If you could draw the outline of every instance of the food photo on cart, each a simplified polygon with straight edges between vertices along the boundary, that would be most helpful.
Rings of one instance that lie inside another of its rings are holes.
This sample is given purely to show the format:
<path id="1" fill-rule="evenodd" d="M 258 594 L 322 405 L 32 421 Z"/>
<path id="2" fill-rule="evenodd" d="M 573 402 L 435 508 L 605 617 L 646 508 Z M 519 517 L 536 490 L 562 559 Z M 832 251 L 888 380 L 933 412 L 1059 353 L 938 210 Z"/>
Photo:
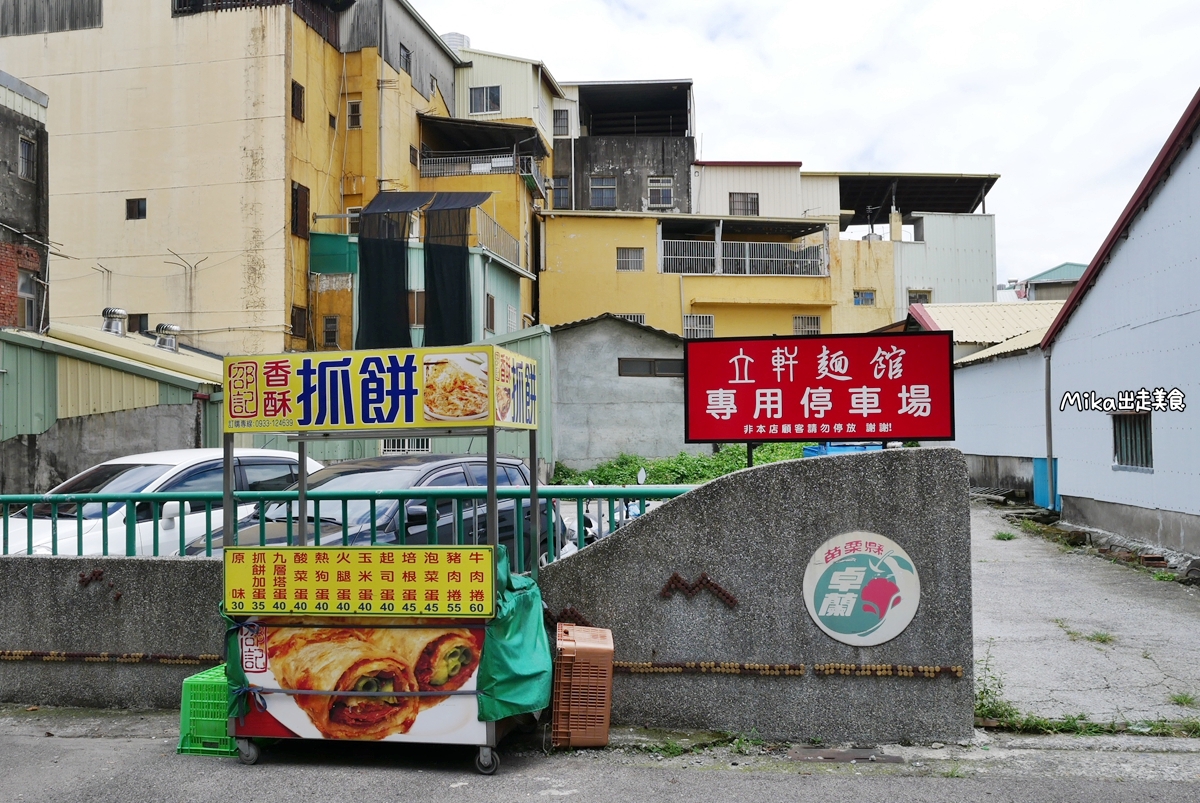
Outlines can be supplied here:
<path id="1" fill-rule="evenodd" d="M 550 707 L 554 666 L 536 575 L 540 555 L 557 553 L 571 535 L 560 515 L 538 493 L 525 461 L 496 455 L 497 429 L 527 432 L 531 465 L 537 465 L 537 368 L 534 360 L 492 346 L 340 353 L 328 359 L 300 354 L 225 359 L 224 495 L 226 507 L 250 497 L 255 511 L 188 545 L 187 555 L 218 555 L 222 561 L 226 664 L 184 680 L 179 753 L 235 757 L 254 765 L 266 746 L 294 739 L 474 746 L 476 770 L 491 775 L 500 766 L 496 746 L 510 729 L 538 718 Z M 487 456 L 390 456 L 347 461 L 308 474 L 306 445 L 315 439 L 376 437 L 472 437 L 485 441 Z M 253 494 L 237 491 L 234 477 L 233 435 L 244 430 L 286 433 L 298 446 L 300 472 L 291 489 Z M 294 417 L 268 417 L 261 396 L 268 384 L 297 401 Z M 325 362 L 346 373 L 329 373 Z"/>

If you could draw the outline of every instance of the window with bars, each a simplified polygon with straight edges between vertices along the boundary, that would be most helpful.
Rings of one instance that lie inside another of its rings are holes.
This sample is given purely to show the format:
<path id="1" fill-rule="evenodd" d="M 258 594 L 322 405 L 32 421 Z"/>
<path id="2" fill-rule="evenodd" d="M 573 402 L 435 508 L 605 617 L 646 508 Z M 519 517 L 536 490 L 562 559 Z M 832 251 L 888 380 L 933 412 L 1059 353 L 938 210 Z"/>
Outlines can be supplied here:
<path id="1" fill-rule="evenodd" d="M 932 290 L 908 290 L 907 295 L 909 305 L 920 303 L 925 304 L 931 303 L 932 294 Z"/>
<path id="2" fill-rule="evenodd" d="M 470 114 L 476 114 L 501 112 L 501 85 L 470 87 Z"/>
<path id="3" fill-rule="evenodd" d="M 749 193 L 731 192 L 729 195 L 729 214 L 737 216 L 759 216 L 759 193 Z"/>
<path id="4" fill-rule="evenodd" d="M 36 313 L 36 275 L 31 271 L 18 270 L 17 293 L 18 298 L 17 311 L 17 328 L 36 328 L 38 320 Z"/>
<path id="5" fill-rule="evenodd" d="M 400 58 L 399 56 L 400 67 L 403 71 L 411 76 L 412 58 L 412 52 L 407 47 L 400 43 Z"/>
<path id="6" fill-rule="evenodd" d="M 590 183 L 590 208 L 595 209 L 615 209 L 617 205 L 616 200 L 616 177 L 592 177 Z"/>
<path id="7" fill-rule="evenodd" d="M 553 207 L 556 209 L 566 209 L 570 208 L 570 201 L 569 176 L 563 176 L 552 178 L 553 194 Z"/>
<path id="8" fill-rule="evenodd" d="M 130 199 L 126 199 L 126 220 L 141 220 L 146 218 L 147 214 L 147 206 L 145 198 L 134 198 Z"/>
<path id="9" fill-rule="evenodd" d="M 291 83 L 291 116 L 299 121 L 303 122 L 305 118 L 305 91 L 304 86 L 294 80 Z"/>
<path id="10" fill-rule="evenodd" d="M 516 332 L 521 328 L 519 310 L 515 307 L 511 305 L 507 305 L 507 332 Z"/>
<path id="11" fill-rule="evenodd" d="M 307 308 L 300 306 L 293 306 L 291 310 L 291 334 L 293 338 L 303 339 L 307 339 Z"/>
<path id="12" fill-rule="evenodd" d="M 362 125 L 361 101 L 355 100 L 347 101 L 347 129 L 360 129 Z"/>
<path id="13" fill-rule="evenodd" d="M 673 192 L 673 177 L 649 177 L 648 184 L 649 207 L 670 207 L 673 202 L 672 198 Z"/>
<path id="14" fill-rule="evenodd" d="M 1112 415 L 1114 446 L 1114 468 L 1121 467 L 1153 469 L 1151 414 L 1145 414 L 1124 414 Z"/>
<path id="15" fill-rule="evenodd" d="M 644 248 L 628 248 L 618 247 L 616 266 L 618 272 L 639 272 L 644 271 Z"/>
<path id="16" fill-rule="evenodd" d="M 347 228 L 346 226 L 347 234 L 352 235 L 359 235 L 360 218 L 362 207 L 347 207 L 346 214 L 351 216 L 346 219 Z"/>
<path id="17" fill-rule="evenodd" d="M 412 290 L 408 292 L 409 315 L 410 326 L 419 326 L 423 327 L 425 323 L 425 292 L 421 290 Z"/>
<path id="18" fill-rule="evenodd" d="M 853 290 L 854 306 L 875 306 L 875 290 Z"/>
<path id="19" fill-rule="evenodd" d="M 293 182 L 292 186 L 291 231 L 294 235 L 309 240 L 310 224 L 309 189 L 303 185 Z"/>
<path id="20" fill-rule="evenodd" d="M 570 131 L 569 120 L 569 110 L 563 109 L 557 109 L 553 111 L 553 132 L 554 136 L 569 136 Z"/>
<path id="21" fill-rule="evenodd" d="M 36 144 L 31 140 L 23 138 L 19 138 L 19 167 L 18 172 L 19 178 L 31 181 L 36 181 Z"/>
<path id="22" fill-rule="evenodd" d="M 715 315 L 685 314 L 683 318 L 684 338 L 690 339 L 714 338 L 715 324 Z"/>
<path id="23" fill-rule="evenodd" d="M 323 345 L 327 347 L 337 347 L 339 344 L 339 320 L 338 316 L 324 316 L 323 321 Z"/>
<path id="24" fill-rule="evenodd" d="M 409 151 L 410 159 L 410 163 L 416 167 L 419 163 L 419 154 L 418 149 L 414 146 L 410 145 Z"/>
<path id="25" fill-rule="evenodd" d="M 390 438 L 381 440 L 381 455 L 398 454 L 431 453 L 431 444 L 429 438 Z"/>
<path id="26" fill-rule="evenodd" d="M 615 317 L 621 318 L 641 325 L 645 325 L 645 313 L 614 313 Z"/>
<path id="27" fill-rule="evenodd" d="M 820 316 L 799 315 L 793 317 L 793 335 L 817 335 L 821 334 L 821 320 Z"/>
<path id="28" fill-rule="evenodd" d="M 683 375 L 683 359 L 631 358 L 619 358 L 618 363 L 618 376 L 643 377 L 679 377 Z"/>

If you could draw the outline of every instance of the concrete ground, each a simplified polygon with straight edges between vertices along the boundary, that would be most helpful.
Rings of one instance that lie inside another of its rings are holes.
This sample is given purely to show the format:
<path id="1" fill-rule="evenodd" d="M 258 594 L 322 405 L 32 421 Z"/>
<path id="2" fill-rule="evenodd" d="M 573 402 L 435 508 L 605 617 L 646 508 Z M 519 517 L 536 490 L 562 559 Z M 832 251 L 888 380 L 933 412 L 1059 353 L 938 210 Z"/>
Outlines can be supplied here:
<path id="1" fill-rule="evenodd" d="M 976 672 L 990 649 L 992 665 L 1004 682 L 1004 695 L 1022 712 L 1053 718 L 1084 713 L 1097 722 L 1200 718 L 1200 709 L 1171 703 L 1171 695 L 1188 694 L 1200 704 L 1200 587 L 1156 580 L 1149 572 L 1099 558 L 1085 549 L 1069 550 L 1043 538 L 1024 534 L 1019 528 L 1004 520 L 997 509 L 972 503 L 972 535 Z M 993 537 L 998 530 L 1016 534 L 1015 540 L 1001 541 Z"/>

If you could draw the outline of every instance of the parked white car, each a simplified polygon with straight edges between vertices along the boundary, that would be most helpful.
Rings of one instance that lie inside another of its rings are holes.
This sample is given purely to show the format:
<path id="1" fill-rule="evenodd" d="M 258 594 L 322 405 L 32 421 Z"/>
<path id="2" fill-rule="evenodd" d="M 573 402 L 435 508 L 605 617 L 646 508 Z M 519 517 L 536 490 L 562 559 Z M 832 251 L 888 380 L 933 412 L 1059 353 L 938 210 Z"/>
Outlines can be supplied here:
<path id="1" fill-rule="evenodd" d="M 50 494 L 103 493 L 107 494 L 221 492 L 222 488 L 223 458 L 222 449 L 186 449 L 133 455 L 107 461 L 81 473 L 51 490 Z M 284 490 L 297 481 L 298 455 L 285 450 L 235 449 L 235 486 L 236 490 L 265 491 Z M 158 506 L 158 555 L 179 555 L 181 525 L 188 543 L 204 533 L 207 522 L 204 505 L 172 502 Z M 83 554 L 102 554 L 104 545 L 103 508 L 100 503 L 83 504 Z M 76 504 L 59 504 L 57 522 L 57 554 L 78 555 L 76 536 L 78 526 Z M 54 522 L 50 503 L 33 505 L 32 542 L 34 554 L 51 554 Z M 126 555 L 126 508 L 120 502 L 108 505 L 108 555 Z M 155 555 L 151 504 L 142 502 L 136 507 L 137 531 L 136 554 Z M 29 525 L 25 510 L 9 515 L 9 554 L 21 554 L 27 552 Z M 212 505 L 211 522 L 215 534 L 221 528 L 224 513 L 220 501 Z M 238 506 L 238 519 L 254 511 L 253 503 Z M 324 466 L 309 458 L 308 473 L 316 472 Z"/>

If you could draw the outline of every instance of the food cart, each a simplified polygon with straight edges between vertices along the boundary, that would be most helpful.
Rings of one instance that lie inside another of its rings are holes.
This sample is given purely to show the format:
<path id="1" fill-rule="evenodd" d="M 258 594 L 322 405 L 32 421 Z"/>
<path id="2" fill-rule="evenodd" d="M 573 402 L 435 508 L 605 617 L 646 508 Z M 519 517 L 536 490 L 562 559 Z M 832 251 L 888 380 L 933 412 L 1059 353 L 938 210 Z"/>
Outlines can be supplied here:
<path id="1" fill-rule="evenodd" d="M 296 511 L 295 539 L 287 547 L 238 542 L 231 516 L 223 533 L 224 588 L 223 613 L 227 620 L 227 674 L 231 691 L 229 729 L 244 763 L 256 763 L 261 739 L 322 739 L 477 745 L 476 769 L 488 775 L 496 771 L 497 722 L 515 714 L 541 710 L 549 703 L 550 663 L 536 583 L 511 572 L 505 549 L 498 544 L 496 430 L 508 428 L 528 431 L 534 481 L 531 493 L 532 544 L 538 544 L 541 519 L 536 493 L 537 365 L 532 360 L 490 345 L 415 349 L 235 357 L 225 359 L 225 506 L 233 510 L 233 436 L 238 433 L 289 432 L 301 454 L 298 502 L 287 502 L 289 520 Z M 305 444 L 319 438 L 447 436 L 483 436 L 487 443 L 487 544 L 465 544 L 460 526 L 449 543 L 439 543 L 436 510 L 428 510 L 430 543 L 360 546 L 320 543 L 321 523 L 306 495 Z"/>

